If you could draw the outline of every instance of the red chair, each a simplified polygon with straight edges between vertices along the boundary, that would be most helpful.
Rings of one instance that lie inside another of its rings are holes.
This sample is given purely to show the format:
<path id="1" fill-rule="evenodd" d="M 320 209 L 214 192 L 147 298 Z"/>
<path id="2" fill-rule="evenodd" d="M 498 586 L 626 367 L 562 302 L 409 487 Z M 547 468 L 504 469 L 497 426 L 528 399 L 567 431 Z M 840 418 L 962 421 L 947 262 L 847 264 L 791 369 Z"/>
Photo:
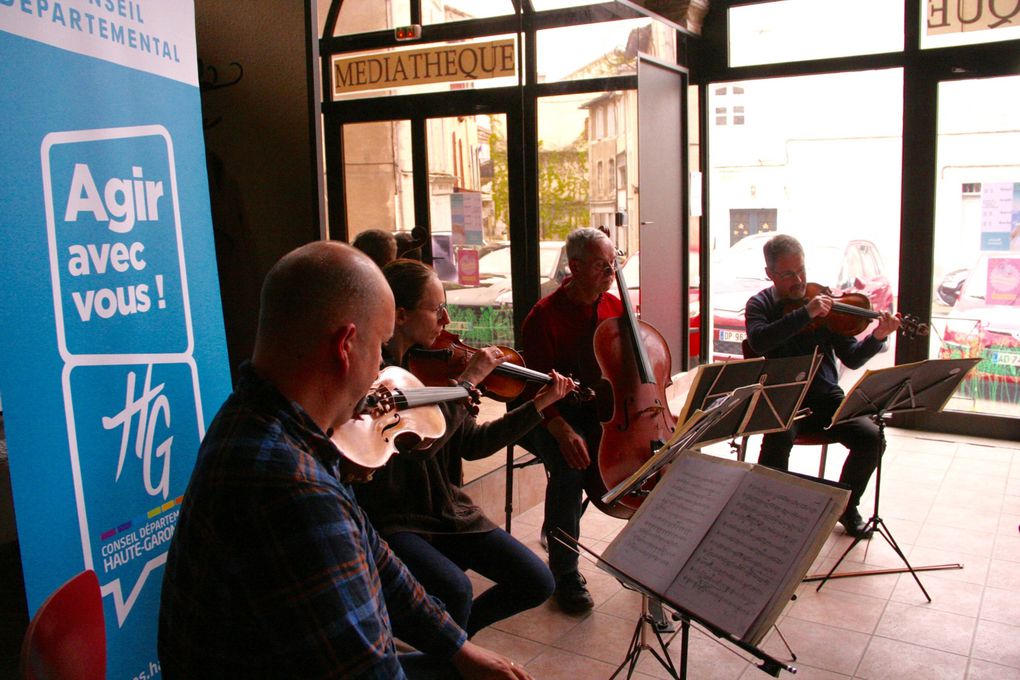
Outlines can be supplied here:
<path id="1" fill-rule="evenodd" d="M 102 597 L 97 575 L 93 570 L 87 570 L 69 580 L 55 591 L 44 601 L 30 621 L 22 646 L 20 659 L 22 680 L 106 680 L 106 644 Z"/>

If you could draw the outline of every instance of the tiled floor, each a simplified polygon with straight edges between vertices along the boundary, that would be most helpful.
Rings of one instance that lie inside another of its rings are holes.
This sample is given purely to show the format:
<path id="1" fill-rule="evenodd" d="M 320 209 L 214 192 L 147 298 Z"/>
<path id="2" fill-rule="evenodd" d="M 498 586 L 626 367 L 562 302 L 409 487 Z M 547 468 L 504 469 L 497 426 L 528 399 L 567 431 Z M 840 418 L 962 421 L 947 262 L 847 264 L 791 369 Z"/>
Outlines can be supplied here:
<path id="1" fill-rule="evenodd" d="M 780 677 L 825 680 L 857 678 L 864 680 L 1020 680 L 1020 443 L 887 429 L 888 447 L 883 466 L 880 516 L 914 567 L 960 562 L 962 569 L 918 572 L 933 601 L 929 604 L 909 573 L 832 579 L 817 593 L 814 584 L 803 584 L 777 624 L 797 656 L 795 677 L 784 671 Z M 550 602 L 479 632 L 475 641 L 521 661 L 538 679 L 608 678 L 623 659 L 640 609 L 640 599 L 593 565 L 581 562 L 597 607 L 589 614 L 569 617 Z M 692 636 L 687 669 L 691 680 L 730 680 L 769 677 L 749 662 L 747 656 L 697 630 Z M 858 545 L 838 571 L 904 566 L 883 538 Z M 590 509 L 582 521 L 582 543 L 602 550 L 625 523 Z M 538 534 L 543 512 L 541 504 L 514 519 L 513 533 L 539 553 Z M 827 570 L 850 542 L 837 526 L 811 571 Z M 795 471 L 817 473 L 818 447 L 796 447 L 790 463 Z M 669 677 L 648 653 L 643 653 L 635 677 Z M 774 629 L 761 644 L 764 650 L 784 662 L 791 660 Z M 831 446 L 827 476 L 836 479 L 846 450 Z M 871 515 L 873 486 L 862 503 L 862 514 Z M 711 453 L 733 456 L 722 443 L 706 450 Z M 755 459 L 758 441 L 752 438 L 748 458 Z M 669 652 L 678 661 L 679 637 Z"/>

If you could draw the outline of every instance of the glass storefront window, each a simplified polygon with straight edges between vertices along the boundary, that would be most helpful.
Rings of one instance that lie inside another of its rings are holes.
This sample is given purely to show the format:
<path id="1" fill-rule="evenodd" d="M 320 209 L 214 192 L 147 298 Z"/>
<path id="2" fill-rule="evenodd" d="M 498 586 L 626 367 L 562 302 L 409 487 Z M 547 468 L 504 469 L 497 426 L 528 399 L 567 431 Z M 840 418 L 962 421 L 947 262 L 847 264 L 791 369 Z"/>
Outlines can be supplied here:
<path id="1" fill-rule="evenodd" d="M 444 283 L 451 322 L 447 328 L 472 346 L 502 345 L 515 347 L 513 320 L 513 281 L 511 273 L 508 222 L 506 119 L 504 115 L 474 115 L 428 119 L 427 133 L 433 266 Z"/>
<path id="2" fill-rule="evenodd" d="M 509 15 L 513 15 L 515 12 L 512 0 L 430 0 L 422 3 L 422 24 L 433 24 Z"/>
<path id="3" fill-rule="evenodd" d="M 783 0 L 731 8 L 728 11 L 729 33 L 729 63 L 732 67 L 899 51 L 903 49 L 903 3 L 887 0 L 859 0 L 849 3 L 844 0 Z"/>
<path id="4" fill-rule="evenodd" d="M 337 18 L 335 35 L 352 35 L 381 30 L 387 30 L 410 24 L 410 2 L 406 0 L 344 0 Z M 317 0 L 319 27 L 319 35 L 323 35 L 326 18 L 333 0 Z"/>
<path id="5" fill-rule="evenodd" d="M 344 175 L 349 238 L 352 242 L 357 234 L 368 229 L 380 229 L 386 231 L 410 231 L 414 226 L 414 207 L 412 177 L 411 136 L 410 124 L 407 119 L 343 125 Z"/>
<path id="6" fill-rule="evenodd" d="M 895 310 L 898 278 L 902 126 L 902 71 L 892 70 L 737 82 L 709 85 L 710 137 L 709 179 L 711 214 L 710 252 L 712 324 L 710 346 L 712 359 L 741 358 L 741 341 L 745 338 L 744 307 L 750 296 L 771 285 L 764 272 L 762 245 L 778 231 L 798 238 L 804 246 L 808 280 L 832 287 L 835 292 L 858 292 L 867 295 L 874 310 Z M 888 350 L 870 361 L 868 368 L 893 365 L 892 341 Z M 855 375 L 847 370 L 842 379 L 852 383 Z"/>
<path id="7" fill-rule="evenodd" d="M 537 35 L 537 66 L 539 82 L 550 82 L 622 75 L 636 74 L 638 51 L 669 63 L 674 63 L 676 58 L 675 32 L 662 23 L 648 19 L 632 19 L 556 28 L 540 31 Z"/>
<path id="8" fill-rule="evenodd" d="M 1020 416 L 1020 154 L 1020 123 L 1016 115 L 1016 102 L 1020 96 L 1020 76 L 940 83 L 938 109 L 938 180 L 936 196 L 932 331 L 929 354 L 933 358 L 980 357 L 980 361 L 948 404 L 948 409 L 1003 416 Z"/>

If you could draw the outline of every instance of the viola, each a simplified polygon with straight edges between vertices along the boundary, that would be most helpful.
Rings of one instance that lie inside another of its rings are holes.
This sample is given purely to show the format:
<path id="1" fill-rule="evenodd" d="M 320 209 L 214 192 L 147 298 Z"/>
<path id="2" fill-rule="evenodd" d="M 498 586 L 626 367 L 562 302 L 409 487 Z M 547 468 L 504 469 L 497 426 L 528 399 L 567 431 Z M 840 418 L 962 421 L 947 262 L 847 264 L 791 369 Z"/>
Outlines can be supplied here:
<path id="1" fill-rule="evenodd" d="M 349 461 L 365 468 L 373 469 L 383 466 L 394 453 L 409 451 L 427 444 L 445 433 L 446 421 L 437 404 L 465 399 L 477 406 L 478 394 L 463 387 L 425 387 L 414 375 L 399 367 L 391 366 L 383 369 L 367 395 L 360 403 L 353 418 L 333 432 L 331 439 Z"/>
<path id="2" fill-rule="evenodd" d="M 881 313 L 872 310 L 869 298 L 865 294 L 855 293 L 834 294 L 829 287 L 817 283 L 809 282 L 806 286 L 804 298 L 796 300 L 789 300 L 784 303 L 784 314 L 804 306 L 817 295 L 826 295 L 833 298 L 833 305 L 828 315 L 814 318 L 801 332 L 809 332 L 821 327 L 828 328 L 831 332 L 848 337 L 855 336 L 863 332 L 874 319 L 880 318 Z M 901 323 L 900 332 L 907 337 L 925 336 L 929 335 L 929 326 L 916 317 L 897 313 Z"/>
<path id="3" fill-rule="evenodd" d="M 430 348 L 413 348 L 407 352 L 407 368 L 427 385 L 444 385 L 461 375 L 473 356 L 480 350 L 463 343 L 458 335 L 443 330 Z M 521 355 L 513 347 L 497 346 L 505 358 L 504 363 L 498 365 L 478 386 L 482 394 L 498 401 L 507 402 L 520 396 L 529 382 L 548 384 L 553 380 L 549 375 L 527 368 Z M 584 400 L 594 396 L 590 390 L 573 381 L 575 395 Z"/>
<path id="4" fill-rule="evenodd" d="M 669 410 L 665 393 L 671 365 L 670 351 L 663 337 L 653 326 L 637 319 L 628 295 L 622 294 L 624 316 L 601 321 L 595 332 L 593 342 L 597 362 L 611 388 L 613 406 L 611 419 L 603 424 L 596 464 L 589 467 L 585 487 L 588 496 L 599 509 L 614 517 L 626 519 L 632 516 L 657 481 L 659 476 L 653 476 L 640 488 L 607 505 L 602 500 L 603 496 L 638 470 L 674 434 L 676 419 Z M 622 270 L 622 264 L 618 259 L 615 273 L 619 291 L 628 291 Z"/>

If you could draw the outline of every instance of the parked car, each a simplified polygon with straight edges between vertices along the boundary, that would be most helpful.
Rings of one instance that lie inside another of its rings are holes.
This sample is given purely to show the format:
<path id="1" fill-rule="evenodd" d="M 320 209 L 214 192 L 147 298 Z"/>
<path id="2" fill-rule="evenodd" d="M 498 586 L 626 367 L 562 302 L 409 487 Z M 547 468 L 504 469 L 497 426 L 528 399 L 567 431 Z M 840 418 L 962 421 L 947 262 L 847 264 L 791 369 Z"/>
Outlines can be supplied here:
<path id="1" fill-rule="evenodd" d="M 939 358 L 981 357 L 981 361 L 960 386 L 964 396 L 986 399 L 1002 403 L 1020 404 L 1020 251 L 983 253 L 972 268 L 967 270 L 958 298 L 942 324 L 942 343 L 939 349 Z"/>
<path id="2" fill-rule="evenodd" d="M 484 248 L 478 261 L 480 284 L 476 286 L 461 286 L 455 281 L 444 281 L 451 323 L 447 328 L 458 335 L 468 344 L 483 346 L 495 344 L 509 346 L 514 346 L 513 314 L 512 308 L 511 249 L 507 243 L 493 249 Z M 541 241 L 539 247 L 541 297 L 553 291 L 568 273 L 567 260 L 563 241 Z"/>
<path id="3" fill-rule="evenodd" d="M 732 358 L 742 358 L 741 343 L 746 337 L 744 311 L 747 300 L 757 292 L 772 285 L 766 275 L 761 245 L 775 234 L 751 234 L 713 260 L 712 277 L 713 333 L 712 342 L 713 359 L 717 361 Z M 884 273 L 883 260 L 876 245 L 872 241 L 853 239 L 843 245 L 803 243 L 806 255 L 806 266 L 809 280 L 829 286 L 834 294 L 859 293 L 867 296 L 873 309 L 879 311 L 891 311 L 893 300 L 892 284 Z"/>
<path id="4" fill-rule="evenodd" d="M 951 308 L 955 304 L 958 297 L 970 271 L 969 267 L 953 270 L 944 275 L 935 292 L 935 301 Z"/>
<path id="5" fill-rule="evenodd" d="M 640 252 L 636 252 L 624 262 L 622 273 L 628 289 L 628 294 L 636 315 L 640 318 L 641 312 Z M 689 289 L 690 329 L 690 337 L 691 355 L 696 361 L 699 353 L 700 341 L 700 316 L 699 311 L 700 289 L 696 282 Z M 610 289 L 610 293 L 619 296 L 618 286 L 614 282 Z M 671 352 L 679 350 L 675 348 L 670 348 Z"/>

